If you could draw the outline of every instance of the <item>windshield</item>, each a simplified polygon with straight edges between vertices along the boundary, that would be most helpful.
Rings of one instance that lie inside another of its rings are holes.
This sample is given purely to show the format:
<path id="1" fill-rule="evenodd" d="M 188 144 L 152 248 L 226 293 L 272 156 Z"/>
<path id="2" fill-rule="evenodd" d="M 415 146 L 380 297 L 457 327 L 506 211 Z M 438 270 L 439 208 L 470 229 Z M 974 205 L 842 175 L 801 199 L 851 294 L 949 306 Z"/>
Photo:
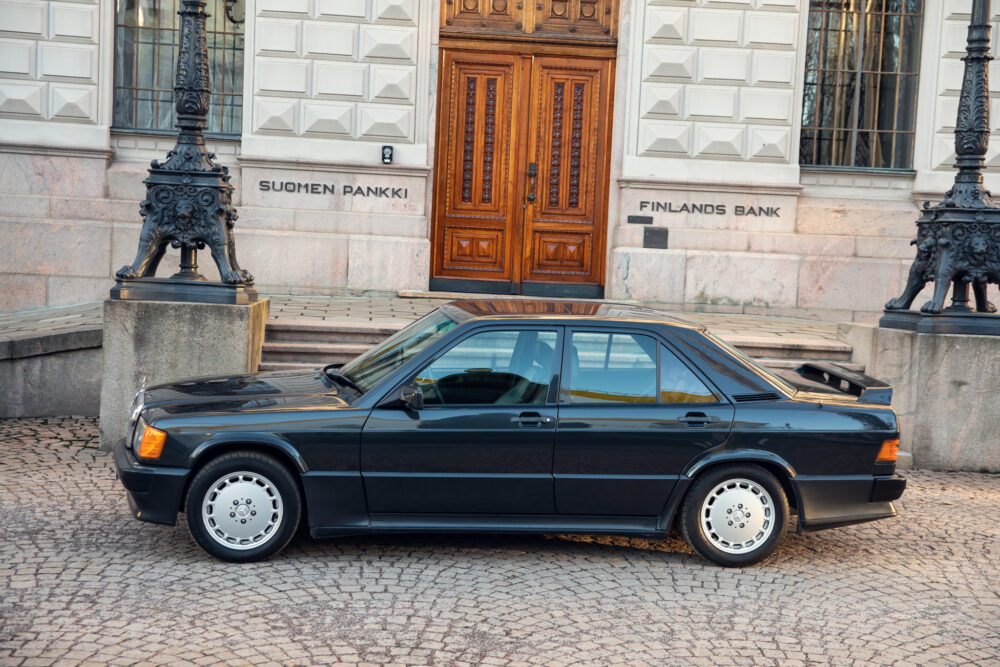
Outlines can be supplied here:
<path id="1" fill-rule="evenodd" d="M 370 350 L 351 361 L 341 368 L 340 372 L 366 392 L 378 384 L 382 379 L 401 366 L 411 358 L 432 344 L 458 324 L 440 310 L 435 310 L 401 330 Z"/>
<path id="2" fill-rule="evenodd" d="M 757 373 L 769 382 L 781 389 L 790 396 L 796 394 L 796 389 L 779 377 L 765 369 L 756 362 L 741 351 L 719 338 L 709 332 L 705 332 L 708 338 L 721 347 L 725 349 L 751 369 Z"/>

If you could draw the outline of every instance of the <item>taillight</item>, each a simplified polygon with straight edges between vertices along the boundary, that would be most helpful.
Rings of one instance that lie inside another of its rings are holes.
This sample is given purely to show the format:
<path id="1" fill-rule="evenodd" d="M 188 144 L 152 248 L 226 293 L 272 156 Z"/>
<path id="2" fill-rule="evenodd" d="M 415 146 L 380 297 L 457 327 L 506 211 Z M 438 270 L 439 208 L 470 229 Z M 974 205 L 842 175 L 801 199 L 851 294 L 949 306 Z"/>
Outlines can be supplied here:
<path id="1" fill-rule="evenodd" d="M 897 460 L 900 447 L 900 442 L 899 438 L 884 440 L 876 459 L 876 463 L 895 463 Z"/>

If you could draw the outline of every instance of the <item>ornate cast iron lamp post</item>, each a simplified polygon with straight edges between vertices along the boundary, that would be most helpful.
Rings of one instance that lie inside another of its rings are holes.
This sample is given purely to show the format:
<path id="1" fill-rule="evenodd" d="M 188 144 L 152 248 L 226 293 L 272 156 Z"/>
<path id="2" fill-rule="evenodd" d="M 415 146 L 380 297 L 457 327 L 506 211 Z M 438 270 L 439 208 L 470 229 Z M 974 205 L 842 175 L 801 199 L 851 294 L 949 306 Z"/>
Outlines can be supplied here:
<path id="1" fill-rule="evenodd" d="M 243 304 L 257 300 L 252 275 L 240 267 L 236 259 L 233 229 L 238 214 L 231 203 L 233 189 L 227 167 L 216 164 L 215 155 L 206 150 L 203 133 L 210 102 L 205 0 L 182 0 L 179 49 L 174 92 L 179 132 L 176 145 L 163 162 L 152 160 L 146 180 L 147 196 L 139 208 L 144 220 L 134 263 L 119 270 L 111 298 Z M 181 249 L 180 271 L 167 279 L 156 279 L 155 273 L 168 245 Z M 197 272 L 197 251 L 208 246 L 223 282 L 210 282 Z"/>
<path id="2" fill-rule="evenodd" d="M 952 333 L 1000 335 L 1000 316 L 994 315 L 996 308 L 986 298 L 987 284 L 1000 284 L 1000 210 L 984 188 L 982 175 L 990 134 L 989 126 L 988 73 L 990 33 L 990 0 L 973 0 L 955 135 L 957 173 L 953 187 L 946 194 L 944 200 L 932 206 L 927 201 L 917 224 L 916 254 L 903 295 L 888 302 L 879 326 L 915 330 L 922 333 Z M 932 281 L 936 283 L 933 298 L 923 305 L 919 313 L 908 309 L 925 284 Z M 953 286 L 952 305 L 943 307 L 949 286 Z M 975 309 L 969 306 L 969 285 L 975 295 Z"/>

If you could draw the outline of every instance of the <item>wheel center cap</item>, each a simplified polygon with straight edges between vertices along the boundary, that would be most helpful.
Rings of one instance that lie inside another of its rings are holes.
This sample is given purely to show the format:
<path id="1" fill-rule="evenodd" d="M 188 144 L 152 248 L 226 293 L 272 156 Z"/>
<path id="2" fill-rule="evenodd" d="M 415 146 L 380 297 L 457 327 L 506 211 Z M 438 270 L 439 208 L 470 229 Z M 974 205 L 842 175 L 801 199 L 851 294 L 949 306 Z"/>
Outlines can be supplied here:
<path id="1" fill-rule="evenodd" d="M 734 521 L 741 522 L 745 520 L 746 516 L 744 511 L 738 509 L 733 512 L 732 516 Z"/>
<path id="2" fill-rule="evenodd" d="M 238 518 L 248 518 L 250 515 L 250 510 L 248 506 L 244 504 L 240 504 L 235 510 L 235 512 Z"/>

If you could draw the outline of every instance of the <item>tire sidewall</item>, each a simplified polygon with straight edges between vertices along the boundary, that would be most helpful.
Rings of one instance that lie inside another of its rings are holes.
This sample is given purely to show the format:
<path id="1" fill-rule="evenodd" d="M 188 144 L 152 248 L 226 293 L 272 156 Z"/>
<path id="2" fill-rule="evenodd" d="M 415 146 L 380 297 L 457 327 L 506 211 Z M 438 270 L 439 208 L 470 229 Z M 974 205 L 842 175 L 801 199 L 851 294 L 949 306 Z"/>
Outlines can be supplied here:
<path id="1" fill-rule="evenodd" d="M 271 457 L 253 452 L 233 452 L 219 457 L 209 462 L 196 473 L 189 488 L 185 503 L 188 527 L 191 534 L 200 547 L 215 557 L 231 562 L 252 562 L 268 558 L 283 549 L 296 533 L 300 520 L 302 503 L 297 483 L 286 467 Z M 269 480 L 280 495 L 284 514 L 282 522 L 273 537 L 264 544 L 252 549 L 240 550 L 227 548 L 212 537 L 204 523 L 202 508 L 205 496 L 216 482 L 224 475 L 244 471 L 260 474 Z"/>
<path id="2" fill-rule="evenodd" d="M 743 464 L 726 466 L 708 471 L 698 478 L 685 499 L 682 510 L 681 525 L 684 536 L 690 546 L 699 554 L 709 560 L 723 566 L 736 567 L 755 564 L 768 557 L 781 543 L 786 533 L 789 513 L 788 501 L 783 488 L 774 475 L 759 466 Z M 770 536 L 756 548 L 746 553 L 734 554 L 728 553 L 716 547 L 705 533 L 700 519 L 703 503 L 712 489 L 726 479 L 746 478 L 762 486 L 772 498 L 775 527 Z"/>

